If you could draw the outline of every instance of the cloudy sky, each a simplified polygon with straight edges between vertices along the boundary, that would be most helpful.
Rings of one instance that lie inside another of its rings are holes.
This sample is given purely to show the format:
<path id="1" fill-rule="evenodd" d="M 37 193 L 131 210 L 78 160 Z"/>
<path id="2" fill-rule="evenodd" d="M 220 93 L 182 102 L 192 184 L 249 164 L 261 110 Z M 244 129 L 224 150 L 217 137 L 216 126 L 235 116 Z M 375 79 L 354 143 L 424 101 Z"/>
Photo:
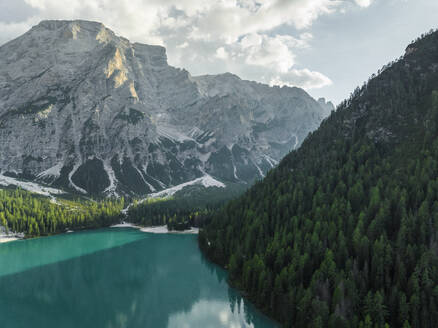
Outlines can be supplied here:
<path id="1" fill-rule="evenodd" d="M 313 97 L 324 97 L 337 103 L 346 98 L 355 87 L 359 85 L 386 63 L 400 56 L 409 42 L 424 32 L 438 27 L 438 0 L 432 0 L 119 0 L 0 0 L 0 45 L 18 36 L 43 19 L 83 19 L 100 21 L 120 35 L 127 37 L 132 41 L 164 45 L 167 49 L 170 64 L 188 69 L 193 75 L 232 72 L 243 78 L 272 84 L 304 87 Z"/>

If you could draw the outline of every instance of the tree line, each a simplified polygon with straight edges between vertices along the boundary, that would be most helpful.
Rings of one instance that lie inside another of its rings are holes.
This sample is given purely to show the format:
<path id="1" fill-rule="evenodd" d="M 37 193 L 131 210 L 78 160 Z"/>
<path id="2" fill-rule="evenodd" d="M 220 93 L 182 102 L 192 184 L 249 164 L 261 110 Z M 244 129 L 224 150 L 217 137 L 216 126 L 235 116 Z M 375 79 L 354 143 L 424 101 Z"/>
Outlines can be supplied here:
<path id="1" fill-rule="evenodd" d="M 121 221 L 122 216 L 121 211 L 124 205 L 124 199 L 115 200 L 111 199 L 99 201 L 84 200 L 80 199 L 74 200 L 68 200 L 59 198 L 56 203 L 52 202 L 48 197 L 39 196 L 30 192 L 19 189 L 0 189 L 0 224 L 10 231 L 17 232 L 23 232 L 26 236 L 30 237 L 53 234 L 63 232 L 69 229 L 80 229 L 104 227 Z"/>
<path id="2" fill-rule="evenodd" d="M 263 181 L 258 183 L 238 199 L 230 202 L 207 219 L 206 227 L 199 233 L 199 245 L 206 255 L 229 270 L 231 283 L 242 290 L 258 306 L 287 327 L 358 327 L 365 328 L 396 327 L 434 327 L 438 321 L 438 74 L 430 69 L 438 65 L 438 32 L 427 35 L 415 44 L 416 52 L 389 67 L 356 92 L 323 122 L 320 128 L 306 139 L 300 149 L 289 154 Z"/>

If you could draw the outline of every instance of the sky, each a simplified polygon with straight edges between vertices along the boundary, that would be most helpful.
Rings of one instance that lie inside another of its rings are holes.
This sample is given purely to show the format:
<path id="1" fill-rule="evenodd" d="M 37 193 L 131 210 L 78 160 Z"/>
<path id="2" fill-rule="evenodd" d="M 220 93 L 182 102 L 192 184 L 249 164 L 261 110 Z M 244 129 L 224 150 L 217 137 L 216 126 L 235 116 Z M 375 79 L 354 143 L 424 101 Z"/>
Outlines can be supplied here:
<path id="1" fill-rule="evenodd" d="M 438 28 L 438 0 L 432 0 L 116 0 L 0 0 L 0 45 L 19 36 L 43 19 L 82 19 L 102 22 L 117 34 L 136 42 L 162 45 L 166 47 L 169 64 L 186 69 L 193 75 L 212 74 L 231 72 L 243 78 L 273 85 L 301 86 L 315 98 L 323 97 L 337 104 L 349 96 L 352 91 L 385 64 L 403 55 L 405 47 L 417 37 L 433 28 Z"/>

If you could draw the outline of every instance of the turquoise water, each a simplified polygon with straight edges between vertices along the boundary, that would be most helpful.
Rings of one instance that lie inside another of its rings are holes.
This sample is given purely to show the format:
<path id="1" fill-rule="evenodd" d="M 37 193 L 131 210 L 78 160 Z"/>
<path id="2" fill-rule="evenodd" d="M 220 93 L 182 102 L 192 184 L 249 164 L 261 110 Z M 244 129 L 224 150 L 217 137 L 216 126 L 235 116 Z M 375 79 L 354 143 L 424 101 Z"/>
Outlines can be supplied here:
<path id="1" fill-rule="evenodd" d="M 278 327 L 241 297 L 238 292 L 228 286 L 226 282 L 226 272 L 203 257 L 197 246 L 196 235 L 155 234 L 144 233 L 134 229 L 120 229 L 115 228 L 59 235 L 51 237 L 12 242 L 0 245 L 0 327 L 52 328 L 69 327 L 117 328 L 158 327 L 231 327 Z"/>

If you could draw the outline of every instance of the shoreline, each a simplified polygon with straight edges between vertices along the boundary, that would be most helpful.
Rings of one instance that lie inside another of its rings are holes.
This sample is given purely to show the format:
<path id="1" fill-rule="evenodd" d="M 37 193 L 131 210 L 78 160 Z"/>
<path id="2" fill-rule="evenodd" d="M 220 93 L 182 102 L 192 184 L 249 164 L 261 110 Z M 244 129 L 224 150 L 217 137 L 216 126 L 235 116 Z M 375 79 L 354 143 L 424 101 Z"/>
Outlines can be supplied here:
<path id="1" fill-rule="evenodd" d="M 0 244 L 6 243 L 14 241 L 21 240 L 25 239 L 25 238 L 24 234 L 20 233 L 12 233 L 8 234 L 4 232 L 0 232 Z"/>
<path id="2" fill-rule="evenodd" d="M 20 233 L 8 231 L 7 232 L 6 228 L 0 225 L 0 244 L 1 244 L 18 240 L 21 240 L 25 238 L 25 237 L 24 233 Z"/>
<path id="3" fill-rule="evenodd" d="M 14 236 L 0 235 L 0 244 L 6 243 L 18 240 L 22 240 L 24 238 Z"/>
<path id="4" fill-rule="evenodd" d="M 114 224 L 108 227 L 111 228 L 131 228 L 140 230 L 141 232 L 157 234 L 199 234 L 199 228 L 193 227 L 187 230 L 180 231 L 174 230 L 168 230 L 167 225 L 159 226 L 155 226 L 145 227 L 126 222 L 122 223 Z M 25 240 L 26 238 L 23 233 L 13 233 L 7 234 L 3 231 L 0 231 L 0 244 L 6 243 L 19 240 Z M 66 230 L 65 232 L 55 233 L 57 234 L 72 233 L 78 231 L 91 230 L 95 229 L 80 229 L 78 230 Z"/>
<path id="5" fill-rule="evenodd" d="M 159 226 L 155 226 L 145 227 L 126 222 L 118 224 L 116 224 L 109 227 L 111 228 L 130 228 L 137 229 L 141 231 L 146 233 L 163 234 L 198 234 L 199 232 L 199 228 L 193 227 L 192 227 L 188 230 L 179 231 L 175 230 L 168 230 L 167 225 Z"/>

